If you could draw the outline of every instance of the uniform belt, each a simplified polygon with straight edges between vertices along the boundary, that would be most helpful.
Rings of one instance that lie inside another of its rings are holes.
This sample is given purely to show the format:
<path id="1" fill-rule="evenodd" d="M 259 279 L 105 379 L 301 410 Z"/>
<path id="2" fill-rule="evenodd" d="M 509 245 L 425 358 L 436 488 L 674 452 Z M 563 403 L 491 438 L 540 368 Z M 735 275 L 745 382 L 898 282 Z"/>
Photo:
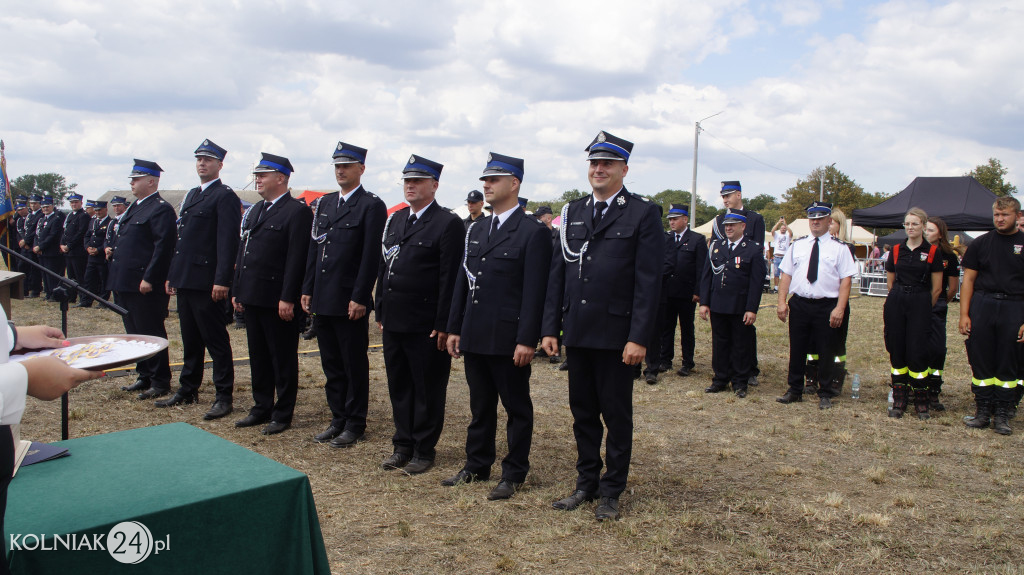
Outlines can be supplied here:
<path id="1" fill-rule="evenodd" d="M 923 286 L 917 285 L 913 285 L 897 284 L 893 287 L 904 293 L 911 293 L 929 291 Z"/>
<path id="2" fill-rule="evenodd" d="M 816 298 L 812 297 L 802 296 L 798 294 L 794 294 L 793 297 L 811 301 L 816 301 L 831 300 L 833 301 L 838 300 L 838 297 L 818 297 Z"/>
<path id="3" fill-rule="evenodd" d="M 999 300 L 1024 301 L 1024 295 L 1018 295 L 996 292 L 977 291 L 975 292 L 984 297 L 988 297 Z"/>

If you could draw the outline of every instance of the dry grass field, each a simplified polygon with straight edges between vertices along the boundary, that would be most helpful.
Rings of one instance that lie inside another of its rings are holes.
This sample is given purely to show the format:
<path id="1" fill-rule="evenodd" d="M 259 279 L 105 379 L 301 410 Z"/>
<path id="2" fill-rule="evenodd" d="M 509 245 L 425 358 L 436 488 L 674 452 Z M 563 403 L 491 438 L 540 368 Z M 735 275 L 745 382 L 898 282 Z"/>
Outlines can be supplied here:
<path id="1" fill-rule="evenodd" d="M 236 366 L 235 415 L 209 423 L 200 418 L 214 398 L 208 369 L 200 405 L 159 410 L 118 389 L 133 377 L 112 377 L 85 384 L 71 393 L 71 435 L 77 437 L 182 420 L 302 471 L 310 477 L 332 570 L 336 573 L 896 573 L 1024 573 L 1021 535 L 1024 531 L 1024 425 L 1010 437 L 965 428 L 959 421 L 972 407 L 962 340 L 950 321 L 946 405 L 950 410 L 927 421 L 886 418 L 887 360 L 882 341 L 881 298 L 853 299 L 848 368 L 863 378 L 861 400 L 841 399 L 831 411 L 818 411 L 816 400 L 785 406 L 773 400 L 784 392 L 788 353 L 786 329 L 768 306 L 758 316 L 761 385 L 742 401 L 731 394 L 704 394 L 710 379 L 710 336 L 708 324 L 698 320 L 697 372 L 687 379 L 664 373 L 656 386 L 637 382 L 634 389 L 635 432 L 632 468 L 619 522 L 598 524 L 589 505 L 570 513 L 554 511 L 549 504 L 574 489 L 574 451 L 565 375 L 544 359 L 534 361 L 532 387 L 536 418 L 531 471 L 524 489 L 508 502 L 489 502 L 484 498 L 501 472 L 496 463 L 491 482 L 444 488 L 438 482 L 461 468 L 469 408 L 461 361 L 454 362 L 447 398 L 447 418 L 435 469 L 414 478 L 380 470 L 378 463 L 390 453 L 391 416 L 381 353 L 371 352 L 371 397 L 367 441 L 345 451 L 312 442 L 329 421 L 318 357 L 303 358 L 300 364 L 301 389 L 292 429 L 267 439 L 255 429 L 237 429 L 232 425 L 251 405 L 248 365 Z M 29 401 L 22 436 L 43 441 L 59 440 L 59 403 Z M 123 332 L 115 315 L 95 309 L 71 309 L 70 335 Z M 14 302 L 15 321 L 60 325 L 56 305 L 28 299 Z M 181 347 L 175 314 L 168 321 L 172 362 L 180 359 Z M 244 332 L 231 330 L 236 358 L 246 355 Z M 188 489 L 169 477 L 161 489 Z M 301 349 L 315 349 L 316 340 L 299 344 Z M 499 459 L 505 449 L 499 436 Z"/>

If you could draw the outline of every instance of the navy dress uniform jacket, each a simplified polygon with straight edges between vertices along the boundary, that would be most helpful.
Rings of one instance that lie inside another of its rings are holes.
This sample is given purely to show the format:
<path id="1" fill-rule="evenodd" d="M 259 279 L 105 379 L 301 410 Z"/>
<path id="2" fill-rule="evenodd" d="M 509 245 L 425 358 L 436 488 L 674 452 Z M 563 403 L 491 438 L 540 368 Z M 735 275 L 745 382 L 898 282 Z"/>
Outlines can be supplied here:
<path id="1" fill-rule="evenodd" d="M 84 246 L 98 249 L 98 254 L 89 256 L 89 261 L 106 262 L 104 250 L 108 234 L 114 220 L 109 216 L 102 219 L 95 217 L 91 219 L 88 230 L 84 239 Z"/>
<path id="2" fill-rule="evenodd" d="M 512 357 L 518 344 L 534 347 L 539 339 L 551 255 L 550 232 L 545 225 L 517 208 L 498 229 L 488 238 L 493 216 L 478 219 L 468 232 L 465 265 L 476 277 L 475 290 L 470 291 L 470 283 L 464 269 L 460 268 L 455 288 L 447 331 L 461 336 L 459 347 L 465 352 Z"/>
<path id="3" fill-rule="evenodd" d="M 67 215 L 65 219 L 60 244 L 68 246 L 68 250 L 67 256 L 87 256 L 84 239 L 92 219 L 82 208 Z"/>
<path id="4" fill-rule="evenodd" d="M 706 261 L 700 283 L 700 301 L 702 306 L 707 305 L 713 313 L 741 315 L 747 312 L 758 313 L 762 289 L 767 271 L 767 267 L 763 255 L 762 244 L 744 237 L 739 242 L 730 256 L 728 248 L 728 240 L 714 240 L 709 248 L 709 257 Z M 724 266 L 720 274 L 714 274 L 712 267 Z"/>
<path id="5" fill-rule="evenodd" d="M 56 209 L 49 217 L 44 216 L 38 220 L 34 245 L 40 247 L 40 256 L 62 256 L 59 246 L 63 231 L 64 213 Z"/>
<path id="6" fill-rule="evenodd" d="M 24 226 L 25 232 L 22 238 L 26 241 L 26 248 L 31 252 L 31 248 L 35 246 L 37 226 L 39 221 L 44 215 L 41 209 L 34 212 L 30 212 L 26 217 Z"/>
<path id="7" fill-rule="evenodd" d="M 179 212 L 177 223 L 177 243 L 168 274 L 168 280 L 171 287 L 183 289 L 210 290 L 213 285 L 230 286 L 234 275 L 234 264 L 238 246 L 241 215 L 241 203 L 234 191 L 218 179 L 204 190 L 197 186 L 188 192 Z"/>
<path id="8" fill-rule="evenodd" d="M 655 205 L 623 188 L 614 198 L 596 229 L 592 225 L 594 202 L 593 195 L 571 202 L 564 222 L 569 249 L 578 254 L 585 243 L 588 247 L 581 259 L 570 263 L 565 260 L 560 244 L 553 252 L 541 335 L 557 337 L 565 324 L 563 343 L 569 347 L 622 350 L 629 341 L 646 347 L 654 336 L 663 269 L 664 239 L 659 210 Z"/>
<path id="9" fill-rule="evenodd" d="M 259 217 L 266 202 L 262 200 L 252 207 L 242 225 L 243 236 L 239 244 L 233 283 L 234 296 L 240 304 L 278 309 L 279 300 L 299 305 L 308 245 L 307 236 L 311 227 L 312 212 L 303 201 L 284 194 L 263 218 Z M 296 315 L 301 314 L 301 309 L 296 309 Z"/>
<path id="10" fill-rule="evenodd" d="M 302 294 L 311 296 L 311 312 L 322 315 L 348 317 L 348 302 L 353 301 L 368 308 L 373 308 L 373 288 L 379 270 L 380 254 L 380 243 L 387 215 L 387 207 L 381 199 L 360 186 L 338 207 L 340 192 L 330 193 L 317 199 L 312 206 L 315 217 L 313 234 L 327 236 L 318 243 L 315 237 L 309 239 L 309 243 Z"/>
<path id="11" fill-rule="evenodd" d="M 707 257 L 708 250 L 706 237 L 689 229 L 683 231 L 681 242 L 676 243 L 674 232 L 667 232 L 666 237 L 666 263 L 665 268 L 666 274 L 665 289 L 669 298 L 689 299 L 699 291 L 699 279 L 702 273 Z"/>
<path id="12" fill-rule="evenodd" d="M 386 330 L 402 333 L 428 333 L 434 330 L 444 333 L 447 328 L 455 284 L 463 251 L 465 228 L 462 219 L 433 202 L 415 224 L 409 225 L 410 208 L 406 207 L 394 213 L 386 229 L 383 244 L 385 250 L 399 245 L 398 254 L 390 265 L 381 257 L 378 273 L 375 318 Z"/>
<path id="13" fill-rule="evenodd" d="M 146 198 L 141 204 L 133 203 L 122 216 L 115 233 L 116 239 L 109 265 L 107 289 L 117 292 L 138 292 L 140 283 L 144 280 L 152 285 L 154 290 L 163 290 L 176 242 L 175 227 L 175 213 L 172 206 L 160 197 L 158 192 Z"/>

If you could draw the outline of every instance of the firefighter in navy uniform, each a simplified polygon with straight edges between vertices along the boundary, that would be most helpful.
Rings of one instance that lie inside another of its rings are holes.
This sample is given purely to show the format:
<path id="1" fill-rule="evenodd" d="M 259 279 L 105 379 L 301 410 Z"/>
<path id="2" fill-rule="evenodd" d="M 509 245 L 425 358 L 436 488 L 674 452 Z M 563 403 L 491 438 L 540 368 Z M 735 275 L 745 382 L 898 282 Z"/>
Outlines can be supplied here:
<path id="1" fill-rule="evenodd" d="M 106 299 L 109 297 L 109 292 L 103 292 L 108 273 L 108 266 L 104 249 L 107 236 L 112 220 L 107 211 L 107 201 L 92 201 L 94 214 L 89 223 L 89 227 L 83 240 L 87 254 L 87 262 L 85 271 L 84 284 L 85 289 Z M 92 306 L 92 298 L 83 294 L 76 307 L 87 308 Z"/>
<path id="2" fill-rule="evenodd" d="M 445 400 L 452 359 L 447 351 L 447 327 L 454 288 L 463 252 L 465 225 L 459 217 L 436 203 L 435 198 L 443 165 L 413 154 L 403 169 L 404 197 L 409 206 L 393 213 L 386 223 L 381 248 L 383 256 L 378 273 L 375 307 L 375 318 L 382 331 L 383 351 L 395 429 L 392 441 L 395 451 L 380 464 L 384 470 L 401 469 L 410 476 L 433 468 L 437 443 L 444 425 Z"/>
<path id="3" fill-rule="evenodd" d="M 577 478 L 574 492 L 551 505 L 558 510 L 571 510 L 600 497 L 594 516 L 598 520 L 619 519 L 619 498 L 626 486 L 631 458 L 633 426 L 632 409 L 633 367 L 645 359 L 646 346 L 655 336 L 656 315 L 663 270 L 664 240 L 658 207 L 641 196 L 628 192 L 623 185 L 633 144 L 602 131 L 588 146 L 588 177 L 594 193 L 563 206 L 561 220 L 564 231 L 559 249 L 553 253 L 542 326 L 543 346 L 550 356 L 556 353 L 559 333 L 563 330 L 569 376 L 569 401 L 574 420 L 573 428 L 577 449 Z M 606 456 L 603 462 L 600 448 L 607 427 Z"/>
<path id="4" fill-rule="evenodd" d="M 55 202 L 53 196 L 44 196 L 41 202 L 43 216 L 37 221 L 33 250 L 38 257 L 41 265 L 59 276 L 63 276 L 65 272 L 65 259 L 60 250 L 60 240 L 63 230 L 64 213 L 54 208 Z M 44 291 L 47 301 L 53 301 L 53 290 L 60 286 L 60 282 L 48 274 L 43 274 L 43 281 Z"/>
<path id="5" fill-rule="evenodd" d="M 25 228 L 29 211 L 26 203 L 27 199 L 24 195 L 18 195 L 15 201 L 15 213 L 12 226 L 14 233 L 12 236 L 12 241 L 15 251 L 22 253 L 21 247 L 26 232 Z M 28 265 L 23 263 L 19 258 L 10 257 L 10 270 L 18 272 L 27 272 Z"/>
<path id="6" fill-rule="evenodd" d="M 705 393 L 716 393 L 727 390 L 730 384 L 737 397 L 745 398 L 754 365 L 754 351 L 751 332 L 759 309 L 764 276 L 767 272 L 761 243 L 745 236 L 746 219 L 742 214 L 729 210 L 724 216 L 722 225 L 726 238 L 712 241 L 701 273 L 699 297 L 701 318 L 712 322 L 712 365 L 714 373 L 710 386 L 705 389 Z"/>
<path id="7" fill-rule="evenodd" d="M 893 397 L 893 406 L 889 411 L 889 417 L 900 418 L 906 412 L 910 389 L 913 387 L 915 410 L 920 420 L 929 418 L 928 384 L 931 371 L 930 361 L 934 358 L 929 345 L 928 328 L 931 322 L 931 311 L 942 291 L 942 257 L 937 247 L 926 242 L 923 237 L 928 215 L 919 208 L 911 208 L 904 217 L 904 227 L 908 239 L 895 246 L 885 265 L 889 292 L 883 310 L 886 348 L 890 356 Z"/>
<path id="8" fill-rule="evenodd" d="M 380 257 L 379 244 L 387 215 L 385 202 L 361 186 L 361 177 L 364 172 L 367 150 L 339 141 L 332 156 L 333 169 L 340 191 L 321 196 L 312 205 L 314 217 L 309 244 L 301 301 L 304 310 L 313 315 L 323 370 L 326 377 L 325 394 L 332 417 L 327 429 L 313 437 L 315 441 L 339 448 L 349 447 L 364 439 L 369 393 L 368 331 L 369 311 L 373 309 L 373 285 L 376 280 Z"/>
<path id="9" fill-rule="evenodd" d="M 167 338 L 165 320 L 168 315 L 169 296 L 165 292 L 164 286 L 176 241 L 174 208 L 158 194 L 159 179 L 162 169 L 154 162 L 136 159 L 130 176 L 132 193 L 136 199 L 120 218 L 116 234 L 117 240 L 111 253 L 107 286 L 115 295 L 115 301 L 130 312 L 122 318 L 126 332 Z M 143 391 L 137 396 L 141 401 L 169 394 L 171 376 L 168 353 L 166 349 L 153 356 L 137 363 L 138 380 L 130 388 Z"/>
<path id="10" fill-rule="evenodd" d="M 308 235 L 312 222 L 312 212 L 303 201 L 292 197 L 287 184 L 294 169 L 287 158 L 262 152 L 262 158 L 254 170 L 257 190 L 263 199 L 248 210 L 242 220 L 242 230 L 235 267 L 232 302 L 236 311 L 244 313 L 249 354 L 254 405 L 247 416 L 235 423 L 235 427 L 249 427 L 267 423 L 260 432 L 265 435 L 277 434 L 289 429 L 293 416 L 298 387 L 298 339 L 304 324 L 304 314 L 300 302 L 308 248 Z"/>
<path id="11" fill-rule="evenodd" d="M 467 194 L 466 203 L 469 214 L 463 221 L 467 230 L 472 223 L 486 216 L 484 212 L 484 195 L 478 190 L 472 190 Z"/>
<path id="12" fill-rule="evenodd" d="M 25 219 L 24 226 L 24 231 L 19 242 L 23 254 L 33 262 L 39 263 L 39 258 L 33 249 L 35 245 L 38 222 L 44 215 L 41 208 L 41 196 L 34 194 L 27 199 L 29 212 Z M 33 266 L 26 265 L 26 276 L 24 289 L 27 298 L 39 297 L 42 290 L 42 272 Z"/>
<path id="13" fill-rule="evenodd" d="M 169 295 L 176 295 L 183 350 L 183 364 L 179 377 L 179 389 L 172 397 L 155 403 L 160 408 L 196 402 L 203 377 L 206 352 L 211 356 L 215 399 L 203 418 L 209 420 L 221 418 L 233 412 L 234 371 L 231 345 L 226 326 L 231 316 L 229 293 L 233 280 L 234 264 L 239 238 L 241 203 L 236 193 L 219 178 L 227 151 L 206 138 L 195 151 L 196 169 L 201 185 L 188 191 L 179 206 L 177 224 L 177 244 L 164 288 Z"/>
<path id="14" fill-rule="evenodd" d="M 975 417 L 965 418 L 965 426 L 985 429 L 991 423 L 997 434 L 1008 435 L 1013 432 L 1008 423 L 1015 413 L 1021 390 L 1022 350 L 1024 343 L 1024 233 L 1016 229 L 1016 221 L 1021 212 L 1019 200 L 1011 197 L 999 197 L 993 205 L 993 221 L 995 229 L 974 240 L 968 248 L 961 263 L 965 273 L 961 287 L 959 331 L 968 337 L 967 352 L 972 371 L 972 390 L 976 405 Z"/>
<path id="15" fill-rule="evenodd" d="M 465 238 L 463 265 L 455 286 L 448 326 L 448 352 L 454 357 L 464 356 L 466 378 L 469 386 L 472 420 L 467 430 L 465 465 L 455 475 L 442 481 L 445 486 L 488 479 L 494 462 L 498 400 L 504 406 L 508 419 L 506 427 L 508 452 L 501 465 L 501 479 L 486 497 L 490 500 L 508 499 L 522 486 L 528 472 L 533 426 L 533 409 L 530 393 L 531 362 L 540 333 L 545 291 L 552 252 L 549 231 L 539 220 L 528 215 L 517 203 L 524 168 L 522 159 L 491 153 L 483 173 L 484 192 L 495 213 L 471 226 Z"/>
<path id="16" fill-rule="evenodd" d="M 85 274 L 88 255 L 85 247 L 84 238 L 90 224 L 91 218 L 83 208 L 83 197 L 79 194 L 70 194 L 68 198 L 71 210 L 64 219 L 62 235 L 60 241 L 60 251 L 64 255 L 66 262 L 67 277 L 84 286 L 85 282 Z M 71 295 L 70 301 L 74 302 L 78 294 L 77 291 Z"/>
<path id="17" fill-rule="evenodd" d="M 674 355 L 676 323 L 680 327 L 681 363 L 677 375 L 687 377 L 694 367 L 694 355 L 695 345 L 694 326 L 695 312 L 699 296 L 700 277 L 707 258 L 708 250 L 706 238 L 689 227 L 689 218 L 687 206 L 673 203 L 668 214 L 670 231 L 666 233 L 666 269 L 667 279 L 664 285 L 667 292 L 667 316 L 661 338 L 661 362 L 664 369 L 670 369 Z"/>

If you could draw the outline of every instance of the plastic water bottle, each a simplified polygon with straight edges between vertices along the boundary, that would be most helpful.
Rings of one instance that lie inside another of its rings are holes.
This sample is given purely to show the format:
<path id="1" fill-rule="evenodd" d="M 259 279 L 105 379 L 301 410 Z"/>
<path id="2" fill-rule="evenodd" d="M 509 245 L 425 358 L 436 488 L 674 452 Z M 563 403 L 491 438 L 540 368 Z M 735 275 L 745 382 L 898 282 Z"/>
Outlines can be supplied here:
<path id="1" fill-rule="evenodd" d="M 891 388 L 888 395 L 888 408 L 892 410 L 894 403 L 893 392 Z"/>
<path id="2" fill-rule="evenodd" d="M 860 399 L 860 379 L 859 374 L 854 374 L 851 385 L 851 399 Z"/>

